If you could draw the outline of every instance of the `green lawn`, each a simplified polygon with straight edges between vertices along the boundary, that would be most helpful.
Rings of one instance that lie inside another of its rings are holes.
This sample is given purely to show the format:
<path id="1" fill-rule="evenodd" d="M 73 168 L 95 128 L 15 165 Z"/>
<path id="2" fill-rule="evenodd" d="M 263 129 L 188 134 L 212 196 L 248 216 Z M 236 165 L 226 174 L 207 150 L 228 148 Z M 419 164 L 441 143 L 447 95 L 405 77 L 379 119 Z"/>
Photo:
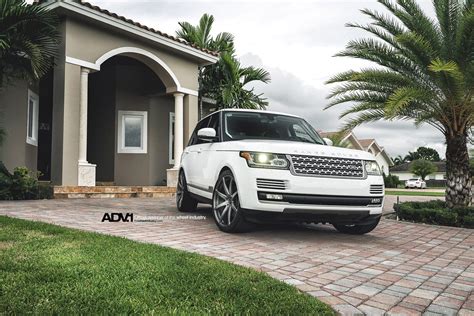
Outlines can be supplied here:
<path id="1" fill-rule="evenodd" d="M 317 314 L 334 315 L 333 311 L 326 305 L 308 295 L 302 294 L 295 288 L 259 272 L 211 258 L 155 245 L 139 243 L 127 239 L 83 232 L 47 224 L 27 221 L 0 216 L 0 314 L 211 314 Z"/>
<path id="2" fill-rule="evenodd" d="M 390 195 L 409 196 L 438 196 L 442 197 L 446 195 L 445 194 L 444 192 L 432 192 L 420 190 L 406 191 L 394 191 L 386 190 L 385 193 L 385 195 Z"/>

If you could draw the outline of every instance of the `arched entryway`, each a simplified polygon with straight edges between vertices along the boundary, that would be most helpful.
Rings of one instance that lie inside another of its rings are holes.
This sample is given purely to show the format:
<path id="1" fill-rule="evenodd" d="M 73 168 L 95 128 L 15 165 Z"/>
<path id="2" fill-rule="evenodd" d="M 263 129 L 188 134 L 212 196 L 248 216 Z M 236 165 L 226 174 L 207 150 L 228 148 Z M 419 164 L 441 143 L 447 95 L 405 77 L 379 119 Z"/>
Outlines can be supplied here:
<path id="1" fill-rule="evenodd" d="M 183 127 L 183 102 L 185 94 L 176 76 L 169 66 L 156 56 L 141 49 L 128 47 L 115 49 L 104 54 L 88 67 L 81 67 L 81 85 L 79 139 L 78 184 L 88 186 L 95 185 L 96 181 L 108 184 L 123 185 L 167 185 L 167 170 L 177 170 L 183 147 L 184 132 Z"/>
<path id="2" fill-rule="evenodd" d="M 166 170 L 173 167 L 173 162 L 170 153 L 171 136 L 173 135 L 171 121 L 174 117 L 174 97 L 166 93 L 166 87 L 162 80 L 145 64 L 134 58 L 122 55 L 118 55 L 110 58 L 101 65 L 101 71 L 89 74 L 87 159 L 89 163 L 96 165 L 96 180 L 98 184 L 117 185 L 166 185 Z"/>

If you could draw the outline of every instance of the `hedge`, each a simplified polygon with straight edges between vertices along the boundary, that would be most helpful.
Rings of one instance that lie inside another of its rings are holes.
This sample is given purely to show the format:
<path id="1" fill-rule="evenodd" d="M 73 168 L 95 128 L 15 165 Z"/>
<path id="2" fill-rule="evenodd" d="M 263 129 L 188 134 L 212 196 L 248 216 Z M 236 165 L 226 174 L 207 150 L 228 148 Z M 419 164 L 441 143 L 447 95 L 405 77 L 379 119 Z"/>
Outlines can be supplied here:
<path id="1" fill-rule="evenodd" d="M 394 205 L 394 209 L 399 219 L 409 221 L 431 224 L 446 226 L 450 226 L 470 228 L 474 228 L 474 207 L 469 207 L 448 209 L 444 201 L 440 201 L 434 200 L 435 201 L 421 202 L 406 202 Z"/>
<path id="2" fill-rule="evenodd" d="M 38 182 L 38 173 L 33 172 L 24 167 L 19 167 L 15 168 L 12 174 L 5 167 L 1 161 L 0 163 L 0 200 L 18 200 L 41 199 L 50 199 L 53 195 L 53 191 L 51 185 L 43 185 Z"/>

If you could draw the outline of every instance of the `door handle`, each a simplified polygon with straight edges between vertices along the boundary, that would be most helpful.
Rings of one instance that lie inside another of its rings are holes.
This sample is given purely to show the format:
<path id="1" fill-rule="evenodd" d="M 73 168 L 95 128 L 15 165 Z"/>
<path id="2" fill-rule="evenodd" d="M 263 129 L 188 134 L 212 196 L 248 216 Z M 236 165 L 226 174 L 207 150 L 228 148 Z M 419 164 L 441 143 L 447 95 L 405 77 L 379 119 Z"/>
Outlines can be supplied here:
<path id="1" fill-rule="evenodd" d="M 200 147 L 197 151 L 198 155 L 199 154 L 203 151 L 202 150 Z"/>

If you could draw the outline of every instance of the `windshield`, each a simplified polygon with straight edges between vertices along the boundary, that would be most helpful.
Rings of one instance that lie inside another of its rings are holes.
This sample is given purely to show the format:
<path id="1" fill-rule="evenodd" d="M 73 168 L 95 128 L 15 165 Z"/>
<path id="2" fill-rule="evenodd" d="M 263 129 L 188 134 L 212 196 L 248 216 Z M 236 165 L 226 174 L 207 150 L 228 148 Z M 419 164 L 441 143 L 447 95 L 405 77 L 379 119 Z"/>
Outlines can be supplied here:
<path id="1" fill-rule="evenodd" d="M 255 112 L 224 112 L 224 141 L 248 139 L 277 140 L 289 141 L 306 142 L 316 144 L 325 144 L 322 139 L 306 121 L 300 118 L 276 114 Z"/>

